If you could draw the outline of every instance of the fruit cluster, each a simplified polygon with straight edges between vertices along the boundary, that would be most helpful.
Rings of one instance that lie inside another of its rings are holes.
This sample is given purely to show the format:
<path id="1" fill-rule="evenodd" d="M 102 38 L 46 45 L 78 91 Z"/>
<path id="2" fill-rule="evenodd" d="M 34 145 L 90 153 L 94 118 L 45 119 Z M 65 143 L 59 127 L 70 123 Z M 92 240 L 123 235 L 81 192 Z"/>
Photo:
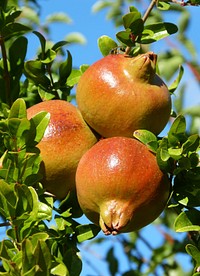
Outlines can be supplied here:
<path id="1" fill-rule="evenodd" d="M 44 175 L 43 184 L 46 189 L 60 199 L 66 196 L 69 191 L 75 190 L 81 208 L 84 213 L 93 223 L 98 224 L 106 235 L 134 231 L 150 223 L 158 217 L 165 207 L 170 194 L 170 182 L 167 176 L 160 170 L 155 156 L 144 144 L 133 138 L 133 132 L 138 129 L 147 129 L 157 135 L 163 130 L 169 120 L 171 109 L 171 98 L 166 85 L 155 72 L 157 56 L 153 52 L 132 57 L 121 54 L 110 54 L 90 66 L 80 78 L 77 88 L 76 96 L 78 108 L 63 100 L 54 100 L 40 103 L 28 109 L 28 117 L 30 118 L 40 111 L 46 111 L 50 113 L 51 117 L 43 139 L 38 145 L 40 149 L 43 162 L 41 169 Z"/>

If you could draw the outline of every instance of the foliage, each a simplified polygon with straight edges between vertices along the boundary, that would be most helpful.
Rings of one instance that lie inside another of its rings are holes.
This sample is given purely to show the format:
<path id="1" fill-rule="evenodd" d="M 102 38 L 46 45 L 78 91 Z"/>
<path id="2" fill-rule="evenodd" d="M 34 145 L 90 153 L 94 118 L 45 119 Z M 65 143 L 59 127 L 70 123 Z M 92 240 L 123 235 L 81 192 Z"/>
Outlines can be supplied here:
<path id="1" fill-rule="evenodd" d="M 82 242 L 92 239 L 93 243 L 105 243 L 106 239 L 96 237 L 100 229 L 92 224 L 82 224 L 77 221 L 77 215 L 71 203 L 71 197 L 70 193 L 63 201 L 56 200 L 53 195 L 44 190 L 41 183 L 42 176 L 40 170 L 41 157 L 37 145 L 42 138 L 49 121 L 49 114 L 44 112 L 40 113 L 30 120 L 27 119 L 26 108 L 44 100 L 58 99 L 71 100 L 73 88 L 77 83 L 82 73 L 87 69 L 87 65 L 80 65 L 79 69 L 73 67 L 73 57 L 68 49 L 66 54 L 63 49 L 71 43 L 82 43 L 85 39 L 79 34 L 68 35 L 69 41 L 63 40 L 54 43 L 47 38 L 50 32 L 49 24 L 60 21 L 67 25 L 71 19 L 65 14 L 53 14 L 47 20 L 46 24 L 41 27 L 40 18 L 40 3 L 36 0 L 23 1 L 13 0 L 3 0 L 0 4 L 0 46 L 1 50 L 0 69 L 0 150 L 1 154 L 0 165 L 0 215 L 2 220 L 1 227 L 6 226 L 6 238 L 0 242 L 0 256 L 1 262 L 0 275 L 27 275 L 80 275 L 82 267 L 79 249 Z M 131 233 L 127 236 L 121 235 L 117 241 L 123 249 L 124 254 L 130 264 L 130 270 L 123 272 L 123 276 L 134 275 L 151 275 L 156 275 L 160 267 L 163 275 L 183 275 L 183 270 L 173 257 L 180 252 L 189 255 L 194 262 L 193 275 L 199 275 L 200 259 L 200 246 L 199 241 L 200 225 L 199 196 L 200 174 L 199 160 L 200 140 L 198 133 L 199 129 L 199 105 L 184 109 L 184 96 L 187 88 L 182 81 L 184 66 L 188 66 L 198 82 L 200 81 L 200 65 L 198 64 L 196 47 L 187 36 L 187 29 L 191 19 L 190 12 L 184 7 L 190 5 L 194 6 L 199 5 L 199 1 L 151 1 L 151 7 L 142 17 L 140 1 L 134 1 L 134 7 L 131 0 L 102 1 L 95 2 L 93 11 L 107 10 L 107 18 L 113 21 L 117 26 L 123 29 L 116 34 L 116 41 L 104 34 L 98 40 L 98 46 L 103 56 L 112 53 L 122 52 L 133 55 L 148 51 L 156 43 L 172 36 L 182 51 L 172 48 L 159 54 L 158 67 L 159 74 L 170 83 L 169 89 L 173 97 L 178 92 L 174 101 L 173 118 L 166 136 L 158 137 L 145 130 L 138 130 L 132 135 L 148 146 L 156 155 L 158 163 L 162 170 L 169 174 L 172 184 L 172 193 L 166 210 L 157 222 L 157 227 L 163 224 L 167 230 L 160 230 L 164 239 L 163 243 L 156 248 L 151 245 L 147 238 L 143 237 L 142 232 Z M 110 275 L 116 275 L 120 270 L 119 266 L 120 260 L 115 254 L 114 247 L 110 246 L 105 259 L 108 264 Z M 27 36 L 30 31 L 37 37 L 40 44 L 40 49 L 34 60 L 26 60 L 29 45 Z M 146 264 L 137 242 L 142 241 L 152 253 L 151 260 Z M 180 16 L 178 25 L 164 20 L 164 15 L 168 13 L 175 13 Z M 187 234 L 182 241 L 173 238 L 170 231 L 182 232 Z M 129 6 L 129 13 L 123 14 L 123 6 Z M 184 51 L 188 53 L 189 57 L 185 58 Z M 190 124 L 186 123 L 189 116 Z"/>

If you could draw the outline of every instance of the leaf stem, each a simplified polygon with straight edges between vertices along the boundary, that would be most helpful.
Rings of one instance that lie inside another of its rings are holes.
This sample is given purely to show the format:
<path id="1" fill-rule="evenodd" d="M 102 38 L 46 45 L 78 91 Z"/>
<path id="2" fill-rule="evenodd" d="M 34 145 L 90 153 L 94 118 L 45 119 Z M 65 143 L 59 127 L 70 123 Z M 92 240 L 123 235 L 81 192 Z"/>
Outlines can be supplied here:
<path id="1" fill-rule="evenodd" d="M 8 68 L 7 57 L 5 45 L 4 39 L 2 35 L 0 35 L 0 45 L 2 53 L 3 64 L 4 68 L 4 73 L 3 77 L 5 81 L 6 98 L 6 101 L 9 106 L 11 106 L 11 102 L 10 89 L 11 88 L 10 81 L 10 76 Z"/>
<path id="2" fill-rule="evenodd" d="M 145 13 L 142 18 L 142 19 L 144 23 L 147 19 L 153 8 L 157 2 L 157 0 L 152 0 Z M 128 54 L 130 53 L 131 49 L 131 47 L 129 46 L 127 46 L 125 52 L 125 54 L 129 55 Z"/>

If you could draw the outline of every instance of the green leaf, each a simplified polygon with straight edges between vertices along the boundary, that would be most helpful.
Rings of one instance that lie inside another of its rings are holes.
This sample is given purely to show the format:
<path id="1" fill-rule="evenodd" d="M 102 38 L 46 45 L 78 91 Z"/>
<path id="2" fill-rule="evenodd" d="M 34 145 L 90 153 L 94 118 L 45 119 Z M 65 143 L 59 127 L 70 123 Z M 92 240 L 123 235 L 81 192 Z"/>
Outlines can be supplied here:
<path id="1" fill-rule="evenodd" d="M 168 152 L 170 156 L 171 157 L 176 160 L 180 159 L 183 151 L 182 148 L 168 148 Z"/>
<path id="2" fill-rule="evenodd" d="M 85 37 L 82 33 L 76 32 L 72 32 L 68 34 L 65 36 L 65 40 L 69 43 L 72 44 L 78 44 L 85 45 L 87 41 Z"/>
<path id="3" fill-rule="evenodd" d="M 13 184 L 12 186 L 8 184 L 3 180 L 0 180 L 0 212 L 2 216 L 6 218 L 10 218 L 15 216 L 15 210 L 17 199 L 13 189 Z"/>
<path id="4" fill-rule="evenodd" d="M 198 134 L 194 134 L 190 136 L 189 136 L 187 140 L 182 145 L 183 152 L 189 153 L 187 152 L 191 151 L 197 151 L 199 147 L 200 143 L 200 138 Z"/>
<path id="5" fill-rule="evenodd" d="M 44 111 L 43 111 L 41 112 L 40 112 L 30 119 L 31 124 L 35 125 L 34 126 L 35 137 L 34 140 L 37 143 L 39 143 L 43 137 L 46 129 L 49 123 L 50 119 L 50 113 L 48 113 Z"/>
<path id="6" fill-rule="evenodd" d="M 179 71 L 178 75 L 176 79 L 168 88 L 170 93 L 173 94 L 174 92 L 177 88 L 182 78 L 184 71 L 184 70 L 183 66 L 179 66 Z"/>
<path id="7" fill-rule="evenodd" d="M 98 45 L 99 49 L 103 56 L 106 56 L 111 53 L 112 50 L 118 47 L 117 43 L 111 38 L 108 36 L 104 35 L 98 38 Z"/>
<path id="8" fill-rule="evenodd" d="M 155 153 L 156 153 L 158 147 L 158 143 L 157 138 L 153 133 L 147 130 L 139 129 L 141 130 L 138 130 L 134 131 L 133 136 L 144 144 L 152 151 Z"/>
<path id="9" fill-rule="evenodd" d="M 37 60 L 30 60 L 24 63 L 26 64 L 24 66 L 25 72 L 28 78 L 32 80 L 37 86 L 40 85 L 46 89 L 48 89 L 51 85 L 51 83 L 49 79 L 45 74 L 46 73 L 45 70 L 44 66 L 41 61 Z"/>
<path id="10" fill-rule="evenodd" d="M 51 270 L 51 275 L 63 276 L 63 275 L 67 276 L 71 276 L 69 274 L 69 272 L 67 268 L 64 263 L 63 264 L 59 258 L 55 258 L 56 262 L 52 262 L 53 269 L 52 267 Z"/>
<path id="11" fill-rule="evenodd" d="M 33 257 L 33 247 L 31 241 L 28 239 L 24 239 L 22 243 L 22 270 L 23 276 L 26 272 L 30 271 L 30 270 L 34 265 L 34 261 L 35 261 Z"/>
<path id="12" fill-rule="evenodd" d="M 173 170 L 174 166 L 174 162 L 172 158 L 170 156 L 168 150 L 168 139 L 165 137 L 164 136 L 160 142 L 159 140 L 159 146 L 157 150 L 156 156 L 157 162 L 161 170 L 165 171 L 163 172 L 171 173 Z"/>
<path id="13" fill-rule="evenodd" d="M 72 69 L 71 73 L 67 79 L 66 85 L 67 83 L 67 85 L 72 87 L 77 84 L 82 74 L 80 70 L 76 69 Z"/>
<path id="14" fill-rule="evenodd" d="M 84 64 L 80 66 L 80 72 L 83 74 L 89 67 L 89 65 L 88 64 Z"/>
<path id="15" fill-rule="evenodd" d="M 181 14 L 181 16 L 179 20 L 179 33 L 181 34 L 185 32 L 185 30 L 186 32 L 188 28 L 190 23 L 191 15 L 186 9 L 184 9 Z"/>
<path id="16" fill-rule="evenodd" d="M 170 4 L 166 2 L 162 1 L 158 1 L 157 8 L 161 10 L 169 10 L 170 8 Z"/>
<path id="17" fill-rule="evenodd" d="M 194 259 L 196 263 L 196 267 L 199 267 L 200 265 L 200 252 L 199 250 L 195 245 L 191 244 L 187 244 L 186 247 L 186 252 Z"/>
<path id="18" fill-rule="evenodd" d="M 194 106 L 183 109 L 183 114 L 190 115 L 191 116 L 200 117 L 200 110 L 199 105 L 194 105 Z"/>
<path id="19" fill-rule="evenodd" d="M 19 23 L 10 23 L 8 24 L 4 27 L 3 28 L 1 32 L 1 34 L 4 38 L 6 40 L 12 37 L 17 35 L 18 36 L 28 32 L 31 31 L 31 28 L 28 27 Z"/>
<path id="20" fill-rule="evenodd" d="M 38 213 L 37 218 L 40 220 L 49 220 L 49 222 L 52 218 L 52 208 L 46 204 L 41 202 L 39 202 L 38 205 Z"/>
<path id="21" fill-rule="evenodd" d="M 92 12 L 98 12 L 105 8 L 110 6 L 111 5 L 110 1 L 98 0 L 100 1 L 95 2 L 93 6 L 92 7 Z"/>
<path id="22" fill-rule="evenodd" d="M 47 17 L 47 18 L 46 22 L 49 23 L 53 23 L 57 22 L 66 23 L 68 24 L 72 22 L 72 20 L 66 13 L 62 12 L 56 12 L 58 13 L 53 13 Z"/>
<path id="23" fill-rule="evenodd" d="M 38 37 L 40 41 L 41 47 L 42 59 L 45 55 L 46 47 L 46 40 L 44 36 L 40 33 L 36 31 L 33 31 L 34 34 Z"/>
<path id="24" fill-rule="evenodd" d="M 20 98 L 18 99 L 12 104 L 9 114 L 8 118 L 10 119 L 11 118 L 17 118 L 21 119 L 26 118 L 27 114 L 26 109 L 26 105 L 24 100 Z"/>
<path id="25" fill-rule="evenodd" d="M 174 121 L 170 128 L 169 132 L 168 133 L 168 139 L 169 143 L 171 146 L 175 146 L 179 145 L 180 142 L 184 142 L 182 141 L 185 140 L 186 125 L 186 121 L 184 116 L 183 115 L 179 115 Z"/>
<path id="26" fill-rule="evenodd" d="M 30 213 L 33 209 L 33 199 L 32 194 L 29 189 L 26 185 L 19 184 L 15 184 L 15 190 L 17 197 L 16 214 L 16 216 L 20 217 L 26 213 Z"/>
<path id="27" fill-rule="evenodd" d="M 48 49 L 44 56 L 41 60 L 42 63 L 44 64 L 48 64 L 53 62 L 57 55 L 55 51 L 51 49 Z"/>
<path id="28" fill-rule="evenodd" d="M 56 97 L 54 91 L 47 91 L 44 87 L 44 90 L 42 87 L 38 87 L 38 93 L 40 97 L 42 100 L 43 101 L 48 101 L 54 99 Z"/>
<path id="29" fill-rule="evenodd" d="M 181 232 L 196 231 L 200 231 L 200 223 L 199 225 L 200 219 L 200 212 L 194 209 L 191 209 L 191 210 L 180 213 L 176 219 L 174 224 L 176 232 Z"/>
<path id="30" fill-rule="evenodd" d="M 111 275 L 116 275 L 116 274 L 118 271 L 118 261 L 114 254 L 114 249 L 112 246 L 107 253 L 106 259 L 108 263 L 109 267 L 109 272 L 110 270 Z"/>
<path id="31" fill-rule="evenodd" d="M 14 40 L 9 50 L 9 57 L 11 74 L 16 78 L 20 78 L 23 72 L 23 68 L 24 62 L 26 55 L 28 42 L 27 38 L 21 36 Z"/>
<path id="32" fill-rule="evenodd" d="M 131 41 L 131 32 L 129 29 L 125 31 L 121 31 L 116 34 L 117 39 L 124 44 L 131 47 L 135 46 L 135 42 L 133 41 Z"/>
<path id="33" fill-rule="evenodd" d="M 159 22 L 157 23 L 156 23 L 144 26 L 144 30 L 142 33 L 142 35 L 138 40 L 139 43 L 146 44 L 152 43 L 159 40 L 164 38 L 177 32 L 178 30 L 177 26 L 175 24 L 166 22 Z"/>
<path id="34" fill-rule="evenodd" d="M 67 79 L 70 75 L 72 70 L 72 57 L 70 52 L 68 51 L 67 50 L 68 56 L 65 62 L 61 63 L 59 69 L 59 82 L 62 86 L 63 85 L 66 83 Z"/>
<path id="35" fill-rule="evenodd" d="M 52 47 L 51 49 L 56 52 L 63 46 L 64 46 L 69 43 L 67 42 L 69 41 L 60 41 L 56 43 L 55 43 Z"/>
<path id="36" fill-rule="evenodd" d="M 196 207 L 200 206 L 200 191 L 199 187 L 200 179 L 200 168 L 196 167 L 189 170 L 185 170 L 175 176 L 174 181 L 173 191 L 174 190 L 173 196 L 176 201 L 185 206 L 192 207 Z"/>
<path id="37" fill-rule="evenodd" d="M 98 233 L 99 233 L 100 229 L 99 227 L 93 224 L 89 224 L 85 225 L 78 225 L 76 228 L 77 238 L 78 242 L 82 242 L 86 240 L 88 240 L 95 237 Z"/>
<path id="38" fill-rule="evenodd" d="M 15 137 L 22 138 L 22 136 L 24 132 L 29 130 L 30 128 L 30 123 L 27 118 L 20 119 L 16 118 L 12 118 L 8 120 L 8 128 L 11 135 Z M 19 148 L 24 145 L 25 142 L 24 139 L 21 139 L 21 142 L 20 139 L 18 144 L 17 142 L 19 141 L 16 141 L 16 144 L 18 147 Z"/>
<path id="39" fill-rule="evenodd" d="M 43 274 L 43 275 L 48 276 L 50 276 L 51 260 L 51 254 L 47 245 L 44 240 L 38 240 L 37 246 L 34 253 L 35 260 L 35 264 L 39 267 Z"/>
<path id="40" fill-rule="evenodd" d="M 138 19 L 141 19 L 141 16 L 140 12 L 136 11 L 132 11 L 132 12 L 125 14 L 122 19 L 123 19 L 123 24 L 125 29 L 130 28 L 131 30 L 131 26 L 133 26 Z"/>

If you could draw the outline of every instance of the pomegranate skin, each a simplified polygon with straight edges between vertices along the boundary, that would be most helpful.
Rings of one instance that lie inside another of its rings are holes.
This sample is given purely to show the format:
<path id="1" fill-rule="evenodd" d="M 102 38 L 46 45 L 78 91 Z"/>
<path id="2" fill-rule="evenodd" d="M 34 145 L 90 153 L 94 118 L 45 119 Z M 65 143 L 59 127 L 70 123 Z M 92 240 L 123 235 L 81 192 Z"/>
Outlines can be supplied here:
<path id="1" fill-rule="evenodd" d="M 41 102 L 27 109 L 27 117 L 30 119 L 39 112 L 45 111 L 50 113 L 50 121 L 45 131 L 44 136 L 37 146 L 40 150 L 41 156 L 42 158 L 41 171 L 43 175 L 42 183 L 45 189 L 53 194 L 60 199 L 64 198 L 70 191 L 75 191 L 75 175 L 77 166 L 80 159 L 85 152 L 97 142 L 97 137 L 86 123 L 77 107 L 66 101 L 62 100 L 51 100 L 49 101 Z"/>
<path id="2" fill-rule="evenodd" d="M 112 234 L 114 235 L 125 232 L 129 232 L 137 230 L 145 226 L 155 220 L 161 213 L 164 209 L 168 200 L 171 186 L 168 177 L 159 168 L 154 154 L 142 143 L 135 139 L 124 137 L 111 137 L 113 138 L 102 139 L 84 154 L 81 159 L 77 168 L 76 177 L 76 187 L 78 200 L 84 214 L 94 223 L 100 226 L 103 231 L 106 235 Z"/>
<path id="3" fill-rule="evenodd" d="M 171 111 L 171 98 L 167 87 L 160 77 L 155 72 L 155 68 L 157 60 L 157 56 L 153 52 L 149 52 L 135 57 L 131 57 L 121 54 L 111 54 L 97 61 L 88 68 L 81 77 L 77 86 L 76 95 L 77 104 L 86 122 L 97 132 L 104 137 L 110 137 L 119 136 L 132 137 L 134 131 L 140 129 L 146 129 L 158 135 L 165 127 L 169 119 Z"/>

